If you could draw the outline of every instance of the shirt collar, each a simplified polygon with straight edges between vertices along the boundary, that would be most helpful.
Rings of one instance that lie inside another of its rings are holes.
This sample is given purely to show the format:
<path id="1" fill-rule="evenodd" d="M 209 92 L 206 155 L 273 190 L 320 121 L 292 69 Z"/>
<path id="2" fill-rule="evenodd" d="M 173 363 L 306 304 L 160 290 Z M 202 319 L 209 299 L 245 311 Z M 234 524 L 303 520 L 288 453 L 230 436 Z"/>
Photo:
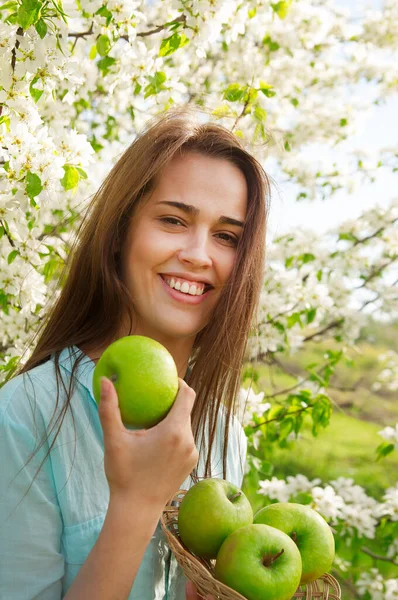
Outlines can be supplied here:
<path id="1" fill-rule="evenodd" d="M 93 373 L 96 365 L 91 359 L 76 346 L 72 344 L 72 346 L 64 348 L 59 355 L 59 363 L 70 375 L 76 359 L 83 355 L 83 356 L 75 372 L 75 377 L 77 381 L 87 389 L 91 397 L 95 402 L 93 391 L 92 381 L 93 377 Z M 54 353 L 51 354 L 52 360 L 54 360 Z"/>

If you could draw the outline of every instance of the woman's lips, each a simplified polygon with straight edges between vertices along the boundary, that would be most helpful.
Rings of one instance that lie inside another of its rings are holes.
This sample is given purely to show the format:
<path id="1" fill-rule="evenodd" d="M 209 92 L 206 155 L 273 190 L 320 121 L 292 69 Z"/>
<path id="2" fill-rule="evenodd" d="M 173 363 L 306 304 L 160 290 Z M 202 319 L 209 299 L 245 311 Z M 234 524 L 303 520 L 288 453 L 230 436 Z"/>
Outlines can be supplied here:
<path id="1" fill-rule="evenodd" d="M 162 284 L 169 295 L 175 300 L 180 302 L 184 304 L 193 305 L 199 304 L 204 301 L 212 290 L 211 289 L 199 296 L 195 296 L 178 291 L 168 285 L 160 275 L 159 276 Z"/>

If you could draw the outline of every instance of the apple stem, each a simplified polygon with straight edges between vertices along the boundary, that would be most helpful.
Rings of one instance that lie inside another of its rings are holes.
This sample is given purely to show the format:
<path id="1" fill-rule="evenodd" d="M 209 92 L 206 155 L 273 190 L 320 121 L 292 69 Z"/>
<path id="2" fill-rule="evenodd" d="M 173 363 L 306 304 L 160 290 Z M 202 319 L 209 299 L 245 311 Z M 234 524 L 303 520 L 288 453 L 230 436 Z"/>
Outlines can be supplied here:
<path id="1" fill-rule="evenodd" d="M 268 567 L 272 564 L 284 553 L 284 549 L 282 548 L 280 552 L 274 555 L 267 554 L 263 559 L 263 565 L 267 567 Z"/>
<path id="2" fill-rule="evenodd" d="M 291 538 L 297 545 L 297 536 L 296 532 L 292 532 L 291 537 Z"/>
<path id="3" fill-rule="evenodd" d="M 239 492 L 237 493 L 230 498 L 229 498 L 232 503 L 233 501 L 241 496 L 241 492 Z"/>

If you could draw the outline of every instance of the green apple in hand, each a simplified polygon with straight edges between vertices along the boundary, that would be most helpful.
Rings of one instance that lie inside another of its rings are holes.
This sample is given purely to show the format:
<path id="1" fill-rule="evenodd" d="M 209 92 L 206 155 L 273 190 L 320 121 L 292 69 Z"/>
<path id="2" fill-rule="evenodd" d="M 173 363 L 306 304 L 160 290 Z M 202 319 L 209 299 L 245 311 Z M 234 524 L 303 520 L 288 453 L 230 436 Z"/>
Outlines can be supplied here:
<path id="1" fill-rule="evenodd" d="M 241 528 L 232 533 L 223 543 L 216 558 L 215 578 L 241 594 L 248 600 L 290 600 L 298 588 L 301 575 L 302 561 L 297 547 L 291 538 L 278 529 L 260 524 L 253 524 Z"/>
<path id="2" fill-rule="evenodd" d="M 295 503 L 276 503 L 265 507 L 255 514 L 254 523 L 267 525 L 278 529 L 290 536 L 297 545 L 302 559 L 302 572 L 301 583 L 305 584 L 316 580 L 330 569 L 334 560 L 335 548 L 334 538 L 330 526 L 320 514 L 309 506 Z"/>
<path id="3" fill-rule="evenodd" d="M 152 338 L 141 336 L 126 336 L 117 340 L 108 346 L 101 356 L 94 370 L 93 377 L 93 393 L 98 404 L 100 400 L 100 380 L 103 375 L 109 378 L 113 383 L 117 392 L 122 421 L 125 425 L 137 428 L 149 428 L 155 425 L 165 417 L 175 400 L 178 390 L 178 374 L 176 365 L 172 356 L 164 346 Z"/>
<path id="4" fill-rule="evenodd" d="M 253 513 L 252 508 L 247 498 L 239 488 L 226 480 L 215 478 L 208 478 L 200 481 L 190 488 L 184 497 L 180 505 L 178 517 L 178 527 L 180 538 L 188 549 L 197 555 L 206 558 L 215 558 L 221 545 L 230 534 L 237 529 L 253 522 Z"/>

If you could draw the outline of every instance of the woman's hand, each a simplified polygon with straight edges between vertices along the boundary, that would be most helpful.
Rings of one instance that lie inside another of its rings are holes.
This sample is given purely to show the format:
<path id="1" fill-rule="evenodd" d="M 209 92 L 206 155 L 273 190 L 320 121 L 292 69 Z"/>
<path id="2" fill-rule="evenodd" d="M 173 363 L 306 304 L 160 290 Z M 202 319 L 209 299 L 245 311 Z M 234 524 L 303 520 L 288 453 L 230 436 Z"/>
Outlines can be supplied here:
<path id="1" fill-rule="evenodd" d="M 99 414 L 104 436 L 104 460 L 105 472 L 109 485 L 111 497 L 136 498 L 138 495 L 161 510 L 178 490 L 198 462 L 199 454 L 195 445 L 191 425 L 191 413 L 196 395 L 193 389 L 186 384 L 183 379 L 179 378 L 179 390 L 173 405 L 165 418 L 155 426 L 146 430 L 128 430 L 122 422 L 116 390 L 111 380 L 102 380 Z"/>
<path id="2" fill-rule="evenodd" d="M 197 589 L 193 582 L 189 581 L 188 581 L 186 585 L 186 600 L 216 600 L 214 596 L 212 595 L 206 595 L 206 597 L 200 596 L 197 591 Z"/>

